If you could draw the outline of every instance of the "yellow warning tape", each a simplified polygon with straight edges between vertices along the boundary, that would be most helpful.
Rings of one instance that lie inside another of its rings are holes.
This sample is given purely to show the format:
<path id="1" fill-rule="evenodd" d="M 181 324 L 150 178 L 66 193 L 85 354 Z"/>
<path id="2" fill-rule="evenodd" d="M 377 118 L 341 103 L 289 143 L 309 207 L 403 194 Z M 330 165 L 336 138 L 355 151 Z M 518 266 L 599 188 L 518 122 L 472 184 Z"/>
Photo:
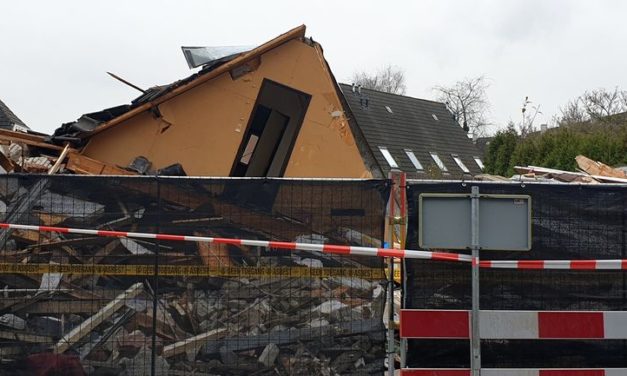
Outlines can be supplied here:
<path id="1" fill-rule="evenodd" d="M 356 277 L 364 279 L 385 279 L 385 273 L 384 269 L 368 268 L 350 268 L 330 267 L 318 268 L 296 267 L 218 267 L 183 265 L 159 265 L 159 276 L 173 277 L 178 276 L 201 277 L 272 277 L 305 278 L 348 277 Z M 125 265 L 103 264 L 94 265 L 72 264 L 50 264 L 34 263 L 30 264 L 0 263 L 0 274 L 32 274 L 59 273 L 89 275 L 147 276 L 154 276 L 154 265 Z"/>

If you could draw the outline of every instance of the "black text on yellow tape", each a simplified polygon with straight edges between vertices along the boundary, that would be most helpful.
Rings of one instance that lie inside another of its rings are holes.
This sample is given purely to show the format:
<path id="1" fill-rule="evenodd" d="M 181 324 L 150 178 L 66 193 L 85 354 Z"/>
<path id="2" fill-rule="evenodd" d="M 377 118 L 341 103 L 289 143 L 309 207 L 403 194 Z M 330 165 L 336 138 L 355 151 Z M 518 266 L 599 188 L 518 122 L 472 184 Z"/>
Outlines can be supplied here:
<path id="1" fill-rule="evenodd" d="M 305 278 L 352 277 L 357 277 L 365 279 L 385 279 L 385 273 L 383 269 L 369 268 L 347 268 L 333 267 L 317 268 L 295 267 L 215 267 L 187 265 L 160 265 L 158 269 L 159 276 L 168 277 L 270 277 Z M 153 265 L 125 265 L 103 264 L 95 265 L 73 264 L 44 264 L 40 263 L 34 264 L 0 263 L 0 274 L 32 274 L 59 273 L 89 275 L 143 276 L 152 276 L 156 273 Z"/>

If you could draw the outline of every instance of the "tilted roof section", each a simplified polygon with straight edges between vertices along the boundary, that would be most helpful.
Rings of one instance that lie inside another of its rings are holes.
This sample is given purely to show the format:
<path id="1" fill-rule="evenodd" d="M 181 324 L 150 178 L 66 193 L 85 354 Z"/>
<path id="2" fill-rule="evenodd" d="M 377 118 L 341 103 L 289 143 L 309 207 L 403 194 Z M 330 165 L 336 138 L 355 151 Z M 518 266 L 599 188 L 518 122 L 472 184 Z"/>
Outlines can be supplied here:
<path id="1" fill-rule="evenodd" d="M 453 155 L 458 155 L 473 176 L 482 172 L 472 157 L 481 155 L 465 132 L 458 124 L 443 103 L 361 88 L 361 93 L 357 90 L 353 91 L 352 85 L 340 84 L 341 89 L 355 121 L 361 130 L 383 173 L 386 174 L 391 168 L 384 155 L 380 152 L 379 147 L 387 148 L 401 170 L 409 173 L 411 178 L 424 176 L 424 172 L 419 173 L 405 150 L 411 150 L 424 169 L 437 165 L 429 153 L 436 153 L 447 168 L 451 178 L 458 178 L 464 173 L 454 160 Z"/>
<path id="2" fill-rule="evenodd" d="M 27 125 L 18 118 L 5 103 L 0 100 L 0 127 L 5 128 L 10 128 L 14 126 L 12 125 L 17 125 L 22 126 L 28 128 Z"/>
<path id="3" fill-rule="evenodd" d="M 75 122 L 65 124 L 55 132 L 55 136 L 71 136 L 86 138 L 103 131 L 133 117 L 212 79 L 252 60 L 265 53 L 294 39 L 304 38 L 306 29 L 305 25 L 301 25 L 249 51 L 240 54 L 227 61 L 220 61 L 220 65 L 210 65 L 185 78 L 168 85 L 156 86 L 147 90 L 144 94 L 132 101 L 131 105 L 123 113 L 119 113 L 114 117 L 105 121 L 93 124 L 91 130 L 85 131 L 85 124 L 74 128 Z M 100 117 L 100 113 L 111 113 L 110 109 L 106 109 L 100 112 L 85 115 L 91 119 Z M 123 105 L 112 108 L 118 110 L 123 107 Z"/>

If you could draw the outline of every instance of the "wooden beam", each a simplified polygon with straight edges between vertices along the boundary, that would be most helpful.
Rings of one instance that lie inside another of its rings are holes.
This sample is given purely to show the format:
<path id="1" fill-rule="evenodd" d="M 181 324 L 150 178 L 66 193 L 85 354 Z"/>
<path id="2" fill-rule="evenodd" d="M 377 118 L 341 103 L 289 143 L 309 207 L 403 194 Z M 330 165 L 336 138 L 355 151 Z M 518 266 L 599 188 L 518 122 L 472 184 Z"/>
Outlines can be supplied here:
<path id="1" fill-rule="evenodd" d="M 55 174 L 60 168 L 62 163 L 66 157 L 69 151 L 69 144 L 67 144 L 64 148 L 60 155 L 53 166 L 49 169 L 47 174 L 50 175 Z"/>
<path id="2" fill-rule="evenodd" d="M 578 155 L 575 159 L 579 167 L 588 174 L 606 177 L 610 177 L 622 179 L 627 179 L 627 174 L 620 170 L 611 167 L 601 162 L 593 160 L 582 155 Z"/>
<path id="3" fill-rule="evenodd" d="M 200 346 L 206 342 L 213 339 L 225 337 L 226 333 L 226 328 L 219 328 L 221 329 L 216 329 L 191 337 L 175 343 L 164 347 L 162 355 L 165 358 L 172 357 L 176 355 L 186 353 L 191 350 L 200 350 Z"/>
<path id="4" fill-rule="evenodd" d="M 52 337 L 45 336 L 25 333 L 21 333 L 3 330 L 0 333 L 0 339 L 5 340 L 12 340 L 22 342 L 34 343 L 47 344 L 52 344 L 53 342 Z"/>
<path id="5" fill-rule="evenodd" d="M 69 170 L 78 174 L 95 175 L 137 175 L 136 173 L 129 171 L 123 169 L 82 155 L 75 151 L 71 151 L 68 155 L 68 161 L 66 167 Z"/>
<path id="6" fill-rule="evenodd" d="M 143 288 L 143 283 L 136 283 L 119 295 L 96 313 L 83 322 L 72 330 L 62 338 L 59 341 L 54 347 L 54 353 L 59 354 L 63 353 L 85 336 L 91 333 L 91 331 L 112 315 L 118 310 L 125 305 L 126 300 L 132 299 L 142 292 Z"/>
<path id="7" fill-rule="evenodd" d="M 185 84 L 177 87 L 167 93 L 157 98 L 153 101 L 145 103 L 113 119 L 101 124 L 93 130 L 82 137 L 90 137 L 125 121 L 143 112 L 175 97 L 182 94 L 191 89 L 230 71 L 230 70 L 256 58 L 274 49 L 291 40 L 304 37 L 306 29 L 305 25 L 301 25 L 243 54 L 209 72 L 200 75 L 196 78 Z"/>
<path id="8" fill-rule="evenodd" d="M 21 143 L 37 147 L 60 151 L 64 149 L 63 147 L 46 142 L 44 137 L 20 132 L 16 132 L 2 129 L 0 129 L 0 140 L 4 140 L 19 143 Z"/>
<path id="9" fill-rule="evenodd" d="M 14 171 L 16 167 L 15 163 L 9 158 L 7 156 L 0 152 L 0 166 L 8 173 L 9 173 Z"/>
<path id="10" fill-rule="evenodd" d="M 21 313 L 36 314 L 82 314 L 86 313 L 91 314 L 95 313 L 101 309 L 104 304 L 97 301 L 64 299 L 62 300 L 55 300 L 39 301 L 19 310 Z M 3 298 L 0 302 L 0 310 L 7 308 L 24 301 L 24 298 L 11 297 L 9 298 Z"/>

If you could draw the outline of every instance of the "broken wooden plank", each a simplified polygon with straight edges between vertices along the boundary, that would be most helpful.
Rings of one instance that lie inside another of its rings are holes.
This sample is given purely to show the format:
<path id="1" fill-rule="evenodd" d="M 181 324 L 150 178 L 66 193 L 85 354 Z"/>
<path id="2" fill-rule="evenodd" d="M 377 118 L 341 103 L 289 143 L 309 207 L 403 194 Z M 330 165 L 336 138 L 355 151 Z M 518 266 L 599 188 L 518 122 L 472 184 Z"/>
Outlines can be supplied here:
<path id="1" fill-rule="evenodd" d="M 233 264 L 229 256 L 229 249 L 228 245 L 224 244 L 210 243 L 203 242 L 199 242 L 197 245 L 200 257 L 204 265 L 212 267 L 217 267 L 232 266 Z M 205 236 L 207 235 L 196 232 L 195 235 L 198 236 Z"/>
<path id="2" fill-rule="evenodd" d="M 21 313 L 36 314 L 44 314 L 48 315 L 53 314 L 83 314 L 85 313 L 92 314 L 100 310 L 104 304 L 97 301 L 73 300 L 66 299 L 62 300 L 55 300 L 39 301 L 20 310 Z M 24 301 L 24 297 L 13 297 L 9 298 L 2 298 L 0 301 L 0 310 L 3 310 L 8 307 Z M 38 289 L 33 289 L 33 293 Z"/>
<path id="3" fill-rule="evenodd" d="M 27 189 L 20 188 L 20 190 L 7 209 L 8 214 L 4 221 L 8 223 L 22 223 L 22 219 L 29 214 L 36 202 L 41 198 L 41 194 L 49 185 L 49 181 L 46 179 L 40 179 L 27 190 Z M 4 248 L 5 244 L 13 230 L 10 229 L 4 229 L 0 231 L 0 248 Z"/>
<path id="4" fill-rule="evenodd" d="M 4 153 L 0 152 L 0 167 L 1 167 L 8 173 L 12 172 L 16 169 L 16 165 L 11 159 L 7 157 Z"/>
<path id="5" fill-rule="evenodd" d="M 170 345 L 164 347 L 163 351 L 162 356 L 166 358 L 175 356 L 176 355 L 186 353 L 189 351 L 195 351 L 200 350 L 200 346 L 206 342 L 214 339 L 224 337 L 226 334 L 226 329 L 222 328 L 218 329 L 215 329 L 183 340 Z"/>
<path id="6" fill-rule="evenodd" d="M 578 155 L 575 159 L 580 169 L 591 175 L 596 175 L 602 177 L 607 177 L 623 179 L 627 179 L 627 174 L 620 170 L 611 167 L 601 162 L 593 160 L 582 155 Z"/>
<path id="7" fill-rule="evenodd" d="M 67 144 L 61 153 L 53 166 L 48 170 L 47 174 L 50 175 L 54 174 L 59 170 L 69 151 L 69 144 Z"/>
<path id="8" fill-rule="evenodd" d="M 0 339 L 5 340 L 17 341 L 22 342 L 32 343 L 47 344 L 52 344 L 53 342 L 52 337 L 45 336 L 27 333 L 21 333 L 4 330 L 0 330 Z"/>
<path id="9" fill-rule="evenodd" d="M 10 130 L 0 129 L 0 140 L 4 140 L 38 147 L 53 150 L 62 151 L 63 147 L 46 142 L 45 137 L 31 134 L 27 134 L 22 132 L 8 131 Z"/>
<path id="10" fill-rule="evenodd" d="M 125 305 L 126 300 L 135 298 L 143 289 L 143 283 L 136 283 L 119 295 L 100 310 L 97 313 L 90 317 L 68 333 L 54 346 L 54 354 L 60 354 L 66 351 L 74 344 L 87 335 L 96 327 L 118 310 Z"/>
<path id="11" fill-rule="evenodd" d="M 65 168 L 78 174 L 97 175 L 138 175 L 134 172 L 132 172 L 82 155 L 75 151 L 71 151 L 68 155 L 68 161 Z"/>
<path id="12" fill-rule="evenodd" d="M 365 320 L 351 321 L 317 327 L 305 328 L 295 328 L 256 335 L 248 336 L 230 337 L 226 339 L 211 342 L 206 344 L 203 352 L 205 355 L 216 354 L 223 348 L 230 351 L 240 351 L 261 348 L 271 343 L 278 345 L 282 345 L 310 340 L 319 340 L 320 338 L 347 335 L 354 335 L 364 333 L 381 340 L 385 334 L 385 330 L 381 319 L 367 319 Z"/>

